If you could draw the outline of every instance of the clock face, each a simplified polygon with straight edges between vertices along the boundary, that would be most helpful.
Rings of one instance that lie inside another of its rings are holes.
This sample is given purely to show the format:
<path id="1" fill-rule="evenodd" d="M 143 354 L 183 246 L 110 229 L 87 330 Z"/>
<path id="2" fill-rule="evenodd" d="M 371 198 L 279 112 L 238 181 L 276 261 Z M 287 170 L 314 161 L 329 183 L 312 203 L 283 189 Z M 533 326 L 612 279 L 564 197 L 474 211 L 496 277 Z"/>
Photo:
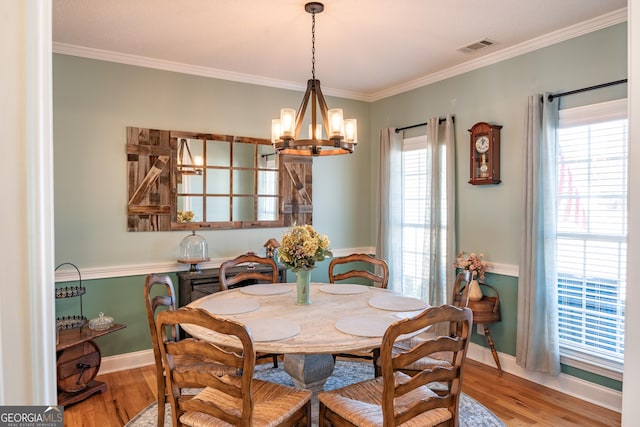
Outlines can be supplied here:
<path id="1" fill-rule="evenodd" d="M 475 146 L 476 150 L 480 153 L 484 153 L 488 151 L 489 147 L 489 138 L 485 135 L 478 137 L 475 142 Z"/>

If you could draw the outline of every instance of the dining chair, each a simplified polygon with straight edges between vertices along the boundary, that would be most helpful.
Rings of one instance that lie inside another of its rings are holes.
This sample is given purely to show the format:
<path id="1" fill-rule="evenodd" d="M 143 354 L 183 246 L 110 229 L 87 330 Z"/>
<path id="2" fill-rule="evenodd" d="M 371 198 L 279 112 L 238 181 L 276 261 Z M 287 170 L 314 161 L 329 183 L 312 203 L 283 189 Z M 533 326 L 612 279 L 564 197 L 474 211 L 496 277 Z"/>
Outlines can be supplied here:
<path id="1" fill-rule="evenodd" d="M 219 318 L 202 309 L 183 307 L 173 311 L 164 311 L 158 314 L 156 322 L 156 331 L 164 364 L 167 368 L 168 387 L 173 426 L 216 426 L 229 425 L 245 427 L 254 426 L 311 426 L 311 391 L 260 380 L 253 378 L 256 359 L 252 338 L 243 324 L 233 320 Z M 238 342 L 238 348 L 223 348 L 209 341 L 189 338 L 174 343 L 166 330 L 180 324 L 191 324 L 215 333 L 225 335 Z M 179 367 L 174 363 L 174 357 L 185 355 L 200 358 L 203 363 L 221 364 L 241 374 L 218 376 L 191 366 Z M 185 396 L 179 391 L 188 387 L 198 387 L 203 389 L 193 396 Z"/>
<path id="2" fill-rule="evenodd" d="M 144 294 L 147 316 L 151 334 L 151 338 L 156 368 L 158 415 L 158 427 L 164 427 L 165 405 L 168 401 L 168 391 L 166 385 L 166 370 L 163 364 L 158 339 L 156 332 L 156 318 L 158 313 L 162 310 L 175 310 L 175 293 L 173 284 L 171 278 L 166 275 L 151 274 L 146 277 L 144 288 Z M 222 375 L 228 373 L 235 373 L 227 367 L 219 364 L 203 364 L 199 359 L 186 356 L 178 356 L 174 358 L 174 363 L 178 366 L 194 366 L 216 375 Z M 179 336 L 177 325 L 167 333 L 173 340 L 177 340 Z"/>
<path id="3" fill-rule="evenodd" d="M 389 275 L 389 269 L 387 264 L 384 260 L 376 258 L 368 254 L 351 254 L 346 256 L 333 258 L 330 263 L 328 272 L 329 282 L 333 284 L 339 281 L 347 280 L 353 278 L 365 279 L 371 282 L 375 286 L 386 289 L 388 285 Z M 372 361 L 377 376 L 379 375 L 378 362 L 379 348 L 374 349 L 366 352 L 340 353 L 333 355 L 342 357 L 363 359 Z"/>
<path id="4" fill-rule="evenodd" d="M 472 325 L 472 311 L 468 308 L 461 308 L 449 305 L 429 307 L 416 316 L 397 321 L 388 327 L 383 337 L 380 357 L 382 376 L 349 385 L 332 391 L 319 393 L 319 425 L 370 427 L 404 425 L 427 427 L 432 426 L 458 426 L 458 407 L 462 384 L 464 363 Z M 443 323 L 454 333 L 450 335 L 442 335 L 417 343 L 415 347 L 400 353 L 394 353 L 393 348 L 397 340 L 406 334 L 411 334 Z M 425 356 L 443 352 L 451 353 L 451 364 L 424 370 L 413 376 L 406 374 L 399 369 Z M 446 390 L 440 394 L 436 393 L 427 386 L 435 381 L 446 385 Z"/>
<path id="5" fill-rule="evenodd" d="M 386 289 L 388 285 L 389 275 L 389 269 L 387 264 L 384 260 L 376 258 L 368 254 L 351 254 L 346 256 L 333 258 L 330 263 L 328 273 L 330 283 L 334 283 L 353 278 L 359 278 L 366 279 L 372 282 L 374 286 Z M 347 270 L 341 269 L 336 267 L 346 265 Z M 364 263 L 367 269 L 361 268 Z M 338 272 L 339 269 L 343 270 Z"/>
<path id="6" fill-rule="evenodd" d="M 452 364 L 452 354 L 449 352 L 435 353 L 425 356 L 399 368 L 403 372 L 412 376 L 426 369 L 432 369 L 437 366 L 447 366 Z M 453 290 L 452 305 L 459 307 L 467 307 L 469 284 L 475 277 L 475 273 L 466 270 L 457 274 Z M 405 352 L 414 347 L 420 342 L 429 339 L 433 339 L 437 332 L 430 327 L 430 330 L 417 335 L 409 340 L 399 341 L 395 343 L 392 350 L 394 354 L 399 354 Z M 376 372 L 376 376 L 380 375 L 380 361 L 378 360 Z M 434 390 L 439 393 L 442 388 L 434 384 Z M 439 332 L 443 332 L 442 328 Z"/>
<path id="7" fill-rule="evenodd" d="M 247 253 L 222 263 L 219 270 L 220 288 L 221 291 L 227 290 L 231 287 L 238 284 L 249 280 L 257 282 L 278 283 L 278 269 L 273 259 L 270 258 L 257 256 L 254 252 L 247 252 Z M 274 368 L 278 368 L 278 354 L 264 354 L 258 353 L 258 359 L 267 358 L 271 358 L 273 363 Z M 272 267 L 271 273 L 256 271 L 253 267 L 256 263 Z M 230 268 L 246 265 L 246 270 L 232 275 L 226 274 Z"/>
<path id="8" fill-rule="evenodd" d="M 233 259 L 225 261 L 221 264 L 219 269 L 220 287 L 221 291 L 227 290 L 231 287 L 245 281 L 252 280 L 257 282 L 274 283 L 278 283 L 278 269 L 274 260 L 270 258 L 257 256 L 255 252 L 248 252 Z M 271 273 L 256 271 L 253 267 L 256 263 L 271 267 Z M 232 268 L 237 267 L 242 265 L 246 266 L 246 270 L 244 270 L 239 273 L 232 275 L 228 275 L 227 271 Z"/>

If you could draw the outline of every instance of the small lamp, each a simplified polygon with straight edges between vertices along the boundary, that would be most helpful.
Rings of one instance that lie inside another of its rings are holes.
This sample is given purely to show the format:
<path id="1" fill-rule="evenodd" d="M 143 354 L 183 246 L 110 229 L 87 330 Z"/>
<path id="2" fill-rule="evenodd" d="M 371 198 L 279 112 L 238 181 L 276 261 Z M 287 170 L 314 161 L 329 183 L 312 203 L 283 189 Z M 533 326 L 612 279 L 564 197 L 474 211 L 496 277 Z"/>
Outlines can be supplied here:
<path id="1" fill-rule="evenodd" d="M 192 265 L 191 266 L 189 272 L 199 272 L 198 263 L 210 261 L 208 254 L 208 246 L 206 240 L 201 236 L 192 231 L 192 234 L 186 237 L 181 241 L 180 248 L 180 256 L 178 262 Z"/>
<path id="2" fill-rule="evenodd" d="M 270 238 L 264 245 L 267 259 L 268 258 L 274 259 L 276 253 L 276 249 L 280 246 L 279 242 L 274 238 Z"/>

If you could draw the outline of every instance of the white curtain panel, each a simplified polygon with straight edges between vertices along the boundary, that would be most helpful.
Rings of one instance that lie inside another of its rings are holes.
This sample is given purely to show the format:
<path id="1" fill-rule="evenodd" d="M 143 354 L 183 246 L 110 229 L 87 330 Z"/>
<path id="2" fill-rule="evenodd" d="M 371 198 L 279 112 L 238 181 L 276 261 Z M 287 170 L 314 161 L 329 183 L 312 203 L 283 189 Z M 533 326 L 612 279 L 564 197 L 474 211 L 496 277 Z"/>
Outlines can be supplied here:
<path id="1" fill-rule="evenodd" d="M 556 141 L 558 118 L 558 98 L 548 101 L 548 94 L 529 96 L 524 130 L 525 134 L 522 161 L 522 197 L 521 204 L 523 220 L 519 269 L 516 363 L 526 369 L 556 375 L 560 374 L 560 365 L 558 336 L 556 250 Z"/>
<path id="2" fill-rule="evenodd" d="M 425 211 L 425 215 L 430 217 L 421 222 L 425 223 L 423 249 L 423 266 L 428 266 L 425 272 L 420 298 L 435 306 L 447 303 L 452 292 L 455 276 L 453 265 L 455 257 L 455 145 L 453 117 L 448 116 L 441 124 L 438 117 L 429 118 L 427 128 L 427 136 L 424 148 L 426 152 L 427 172 L 425 185 L 428 203 L 431 209 Z M 379 164 L 376 255 L 390 263 L 390 288 L 396 291 L 405 293 L 402 268 L 402 220 L 403 216 L 402 149 L 403 136 L 391 128 L 380 130 Z M 443 204 L 443 192 L 446 192 L 446 210 Z"/>
<path id="3" fill-rule="evenodd" d="M 377 234 L 376 249 L 376 257 L 385 260 L 389 266 L 389 288 L 398 291 L 402 292 L 402 180 L 400 175 L 402 159 L 402 134 L 395 132 L 395 128 L 380 129 L 379 157 L 377 190 L 378 200 L 376 211 Z"/>
<path id="4" fill-rule="evenodd" d="M 455 144 L 453 118 L 448 115 L 442 124 L 437 116 L 429 119 L 427 129 L 427 159 L 432 161 L 428 168 L 432 173 L 427 175 L 431 177 L 427 198 L 432 207 L 427 214 L 431 216 L 427 224 L 429 240 L 429 251 L 425 254 L 433 254 L 425 265 L 429 265 L 429 300 L 432 305 L 441 305 L 450 302 L 455 278 L 455 270 L 453 266 L 455 255 Z"/>

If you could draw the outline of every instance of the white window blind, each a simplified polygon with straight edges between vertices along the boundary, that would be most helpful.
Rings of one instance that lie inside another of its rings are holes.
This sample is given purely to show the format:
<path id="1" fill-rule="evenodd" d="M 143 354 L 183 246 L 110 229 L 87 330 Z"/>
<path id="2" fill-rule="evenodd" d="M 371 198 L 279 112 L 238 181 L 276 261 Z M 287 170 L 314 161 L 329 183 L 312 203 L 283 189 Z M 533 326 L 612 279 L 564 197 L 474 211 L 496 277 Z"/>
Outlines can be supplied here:
<path id="1" fill-rule="evenodd" d="M 557 251 L 559 336 L 562 355 L 614 370 L 621 370 L 624 353 L 624 322 L 627 246 L 627 134 L 626 101 L 622 100 L 561 111 L 558 136 L 557 165 L 558 188 L 557 225 Z"/>
<path id="2" fill-rule="evenodd" d="M 428 266 L 424 265 L 425 237 L 425 228 L 428 208 L 427 191 L 427 149 L 419 148 L 415 141 L 405 140 L 403 145 L 402 166 L 403 207 L 402 212 L 402 276 L 404 293 L 411 296 L 420 297 L 422 284 L 426 281 Z"/>
<path id="3" fill-rule="evenodd" d="M 419 298 L 423 297 L 425 293 L 424 286 L 429 283 L 430 269 L 429 261 L 432 256 L 440 256 L 446 259 L 446 245 L 447 223 L 440 231 L 440 247 L 436 254 L 430 254 L 430 213 L 433 208 L 432 203 L 431 188 L 434 171 L 426 166 L 432 164 L 431 153 L 426 148 L 426 136 L 405 139 L 403 143 L 402 162 L 402 283 L 403 293 Z M 443 144 L 440 148 L 440 167 L 441 199 L 436 209 L 442 209 L 441 217 L 446 218 L 447 205 L 446 180 L 446 149 Z M 446 265 L 443 258 L 441 265 Z"/>

